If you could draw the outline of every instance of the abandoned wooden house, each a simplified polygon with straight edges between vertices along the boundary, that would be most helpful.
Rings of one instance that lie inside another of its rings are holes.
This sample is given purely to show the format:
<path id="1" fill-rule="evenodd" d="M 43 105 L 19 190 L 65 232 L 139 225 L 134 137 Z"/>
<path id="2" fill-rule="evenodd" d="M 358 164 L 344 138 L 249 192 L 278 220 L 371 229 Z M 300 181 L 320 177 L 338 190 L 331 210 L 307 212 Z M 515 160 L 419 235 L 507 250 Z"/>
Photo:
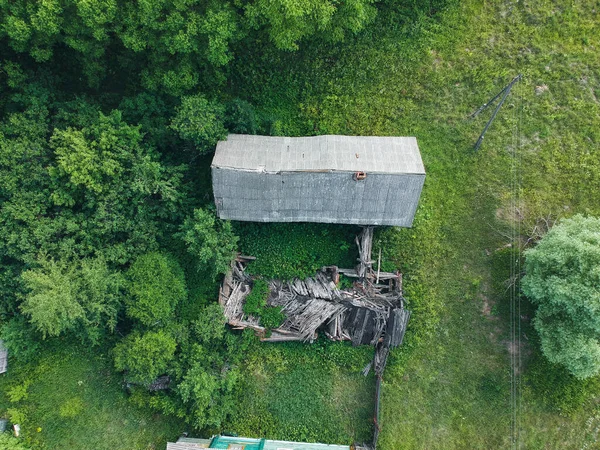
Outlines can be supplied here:
<path id="1" fill-rule="evenodd" d="M 234 329 L 252 328 L 264 342 L 301 341 L 310 342 L 317 339 L 319 329 L 332 341 L 351 341 L 353 345 L 370 345 L 375 347 L 373 361 L 362 370 L 365 376 L 373 367 L 376 377 L 376 391 L 373 441 L 365 449 L 376 450 L 379 431 L 379 408 L 382 378 L 390 350 L 402 344 L 411 311 L 406 309 L 402 288 L 402 276 L 400 272 L 390 273 L 380 271 L 380 257 L 375 271 L 372 258 L 373 226 L 366 226 L 356 238 L 359 255 L 357 268 L 341 269 L 336 266 L 324 266 L 315 276 L 303 280 L 295 279 L 288 281 L 270 280 L 267 306 L 280 308 L 286 319 L 279 327 L 269 330 L 261 326 L 260 318 L 245 313 L 244 304 L 252 289 L 254 279 L 245 272 L 246 264 L 255 258 L 239 256 L 232 262 L 231 269 L 226 276 L 219 292 L 219 302 L 229 325 Z M 340 274 L 356 280 L 350 288 L 338 289 Z"/>
<path id="2" fill-rule="evenodd" d="M 221 219 L 262 222 L 312 222 L 411 227 L 425 178 L 425 171 L 415 137 L 375 137 L 353 136 L 277 137 L 230 134 L 226 140 L 218 143 L 212 165 L 213 188 L 218 214 Z"/>
<path id="3" fill-rule="evenodd" d="M 379 265 L 374 269 L 371 255 L 374 225 L 383 225 L 408 227 L 412 225 L 425 178 L 424 168 L 415 137 L 353 137 L 349 136 L 275 137 L 230 134 L 226 140 L 218 143 L 211 167 L 215 202 L 220 219 L 261 222 L 313 222 L 364 225 L 363 230 L 356 240 L 359 252 L 358 266 L 342 270 L 335 266 L 325 267 L 313 277 L 303 280 L 295 279 L 290 281 L 270 280 L 267 306 L 280 308 L 286 320 L 278 327 L 269 331 L 261 326 L 260 318 L 246 314 L 244 308 L 245 300 L 252 290 L 253 280 L 245 271 L 246 264 L 253 258 L 239 257 L 234 261 L 220 289 L 219 300 L 229 325 L 235 329 L 253 328 L 263 341 L 313 341 L 321 330 L 329 339 L 350 341 L 355 345 L 370 345 L 375 347 L 374 359 L 364 370 L 365 375 L 373 368 L 376 375 L 376 394 L 373 441 L 367 448 L 376 449 L 379 432 L 379 403 L 382 376 L 390 349 L 401 345 L 410 315 L 405 308 L 401 274 L 381 272 Z M 338 289 L 339 274 L 356 280 L 350 288 Z M 269 449 L 309 449 L 314 447 L 281 443 Z M 266 444 L 255 447 L 234 443 L 232 447 L 206 447 L 211 448 L 267 448 Z M 315 448 L 349 448 L 328 446 Z"/>

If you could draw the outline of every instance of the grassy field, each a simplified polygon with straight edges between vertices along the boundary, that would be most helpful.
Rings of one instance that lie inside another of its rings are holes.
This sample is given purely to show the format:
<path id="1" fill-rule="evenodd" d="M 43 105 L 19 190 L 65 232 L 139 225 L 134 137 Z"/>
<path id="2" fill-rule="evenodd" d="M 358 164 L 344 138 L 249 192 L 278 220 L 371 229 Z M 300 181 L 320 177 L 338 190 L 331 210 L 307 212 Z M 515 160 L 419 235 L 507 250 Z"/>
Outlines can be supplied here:
<path id="1" fill-rule="evenodd" d="M 36 364 L 22 366 L 12 365 L 9 375 L 0 378 L 0 409 L 8 412 L 12 422 L 21 424 L 23 436 L 27 437 L 34 449 L 104 449 L 108 450 L 125 449 L 163 449 L 167 440 L 175 439 L 183 431 L 181 422 L 134 407 L 128 400 L 122 385 L 122 377 L 114 373 L 109 355 L 77 346 L 59 342 L 44 350 Z"/>
<path id="2" fill-rule="evenodd" d="M 405 20 L 397 10 L 382 14 L 377 25 L 349 45 L 329 50 L 306 49 L 299 55 L 286 56 L 273 77 L 255 82 L 253 76 L 238 81 L 242 93 L 281 117 L 279 125 L 282 134 L 350 134 L 415 135 L 419 141 L 428 176 L 413 230 L 383 232 L 386 257 L 400 264 L 406 275 L 406 289 L 414 314 L 404 347 L 394 354 L 384 383 L 381 449 L 426 448 L 501 448 L 516 445 L 526 448 L 593 448 L 597 439 L 600 411 L 597 399 L 588 399 L 583 407 L 563 414 L 547 403 L 542 393 L 527 382 L 529 364 L 539 356 L 530 324 L 530 309 L 522 299 L 521 315 L 512 311 L 504 282 L 510 277 L 510 259 L 502 255 L 507 246 L 536 236 L 544 222 L 577 213 L 600 214 L 599 81 L 600 70 L 598 10 L 591 2 L 466 2 L 450 7 L 436 16 Z M 486 136 L 482 149 L 476 154 L 471 149 L 492 110 L 470 121 L 468 115 L 500 90 L 518 73 L 524 74 Z M 511 386 L 516 389 L 517 397 L 511 397 Z"/>
<path id="3" fill-rule="evenodd" d="M 592 1 L 484 1 L 465 0 L 430 15 L 407 4 L 381 11 L 377 23 L 355 39 L 333 48 L 310 45 L 293 54 L 252 48 L 232 66 L 231 95 L 250 100 L 269 124 L 272 133 L 295 135 L 317 134 L 412 135 L 418 139 L 428 176 L 413 229 L 384 230 L 377 236 L 386 260 L 401 267 L 405 275 L 405 289 L 413 315 L 404 346 L 393 353 L 384 380 L 380 450 L 475 448 L 597 448 L 600 419 L 600 397 L 588 398 L 582 407 L 559 411 L 531 376 L 539 354 L 530 324 L 532 311 L 523 298 L 516 314 L 505 282 L 511 275 L 510 246 L 536 236 L 545 223 L 580 212 L 600 216 L 600 7 Z M 373 380 L 357 374 L 369 358 L 367 350 L 320 343 L 314 346 L 263 346 L 248 358 L 246 387 L 240 394 L 239 408 L 227 426 L 239 434 L 344 443 L 369 438 Z M 22 409 L 30 418 L 30 434 L 39 433 L 48 448 L 108 448 L 163 448 L 166 437 L 174 437 L 184 426 L 131 408 L 120 391 L 119 380 L 111 375 L 104 356 L 63 349 L 38 368 L 25 369 L 1 380 L 3 392 L 31 377 L 30 398 L 41 398 L 34 390 L 47 391 L 48 401 L 38 405 L 25 398 L 12 404 L 4 395 L 1 407 Z M 490 130 L 478 154 L 471 150 L 491 111 L 471 121 L 466 118 L 519 73 L 523 74 Z M 78 437 L 68 438 L 71 426 L 86 430 Z M 67 417 L 79 408 L 80 416 Z M 308 262 L 321 261 L 308 255 Z"/>

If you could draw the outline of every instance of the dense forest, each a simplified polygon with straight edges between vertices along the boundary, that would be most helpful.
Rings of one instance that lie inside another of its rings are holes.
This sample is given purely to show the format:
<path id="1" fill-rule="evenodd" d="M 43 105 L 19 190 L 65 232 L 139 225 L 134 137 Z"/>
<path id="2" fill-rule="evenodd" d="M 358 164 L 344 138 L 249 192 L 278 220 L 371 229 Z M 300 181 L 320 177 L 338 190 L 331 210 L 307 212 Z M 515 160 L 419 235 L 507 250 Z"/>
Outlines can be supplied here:
<path id="1" fill-rule="evenodd" d="M 378 229 L 374 251 L 382 250 L 384 270 L 402 269 L 412 317 L 404 346 L 393 353 L 384 386 L 381 448 L 494 448 L 508 445 L 516 436 L 530 447 L 581 448 L 598 439 L 600 380 L 595 376 L 582 379 L 542 355 L 539 335 L 530 321 L 537 307 L 520 292 L 522 251 L 534 245 L 555 221 L 579 213 L 599 216 L 600 76 L 598 6 L 591 2 L 490 2 L 442 0 L 141 0 L 133 3 L 114 0 L 0 1 L 0 335 L 10 354 L 9 371 L 0 381 L 0 415 L 22 426 L 23 440 L 6 448 L 160 448 L 184 430 L 202 436 L 226 431 L 252 436 L 336 443 L 368 441 L 372 432 L 373 378 L 360 375 L 373 350 L 320 340 L 312 345 L 262 346 L 252 334 L 228 330 L 216 301 L 219 283 L 237 250 L 258 257 L 249 270 L 259 278 L 308 276 L 324 264 L 349 265 L 355 260 L 354 227 L 312 224 L 268 225 L 223 222 L 216 217 L 211 190 L 210 163 L 216 143 L 230 133 L 300 136 L 326 134 L 418 136 L 428 177 L 413 229 Z M 471 148 L 489 115 L 469 121 L 465 118 L 519 73 L 524 74 L 477 154 Z M 172 382 L 167 392 L 148 390 L 155 378 L 167 374 Z M 273 310 L 263 320 L 281 320 Z"/>

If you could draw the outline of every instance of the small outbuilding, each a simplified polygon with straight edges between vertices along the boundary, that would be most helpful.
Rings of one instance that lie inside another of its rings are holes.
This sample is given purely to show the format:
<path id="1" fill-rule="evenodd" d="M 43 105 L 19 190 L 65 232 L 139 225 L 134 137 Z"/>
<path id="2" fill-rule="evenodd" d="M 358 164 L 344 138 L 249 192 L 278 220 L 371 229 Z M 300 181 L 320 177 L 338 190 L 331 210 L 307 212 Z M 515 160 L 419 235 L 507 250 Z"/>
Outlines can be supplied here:
<path id="1" fill-rule="evenodd" d="M 221 219 L 262 222 L 313 222 L 367 225 L 386 225 L 411 227 L 425 179 L 425 170 L 415 137 L 373 137 L 332 135 L 309 137 L 277 137 L 230 134 L 226 140 L 218 143 L 212 165 L 213 188 L 218 214 Z"/>
<path id="2" fill-rule="evenodd" d="M 365 448 L 356 446 L 319 444 L 303 443 L 252 438 L 221 436 L 217 435 L 209 439 L 181 438 L 175 443 L 167 443 L 167 450 L 218 449 L 241 450 L 362 450 L 368 450 Z"/>

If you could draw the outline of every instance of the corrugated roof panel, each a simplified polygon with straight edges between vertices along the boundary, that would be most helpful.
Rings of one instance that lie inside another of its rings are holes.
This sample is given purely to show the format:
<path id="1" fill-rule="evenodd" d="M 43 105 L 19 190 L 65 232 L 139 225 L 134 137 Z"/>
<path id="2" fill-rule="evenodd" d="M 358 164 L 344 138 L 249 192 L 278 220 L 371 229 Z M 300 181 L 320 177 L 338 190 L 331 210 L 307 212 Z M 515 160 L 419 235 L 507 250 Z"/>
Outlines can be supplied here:
<path id="1" fill-rule="evenodd" d="M 273 172 L 286 171 L 319 171 L 323 170 L 342 171 L 359 171 L 383 173 L 424 174 L 425 172 L 415 137 L 377 137 L 332 135 L 307 137 L 277 137 L 230 134 L 226 140 L 218 143 L 213 162 L 213 167 Z"/>
<path id="2" fill-rule="evenodd" d="M 419 199 L 424 180 L 424 175 L 367 174 L 366 180 L 355 181 L 351 173 L 337 172 L 297 172 L 263 173 L 217 168 L 213 167 L 213 188 L 219 216 L 224 219 L 264 222 L 313 222 L 379 225 L 411 226 Z"/>

